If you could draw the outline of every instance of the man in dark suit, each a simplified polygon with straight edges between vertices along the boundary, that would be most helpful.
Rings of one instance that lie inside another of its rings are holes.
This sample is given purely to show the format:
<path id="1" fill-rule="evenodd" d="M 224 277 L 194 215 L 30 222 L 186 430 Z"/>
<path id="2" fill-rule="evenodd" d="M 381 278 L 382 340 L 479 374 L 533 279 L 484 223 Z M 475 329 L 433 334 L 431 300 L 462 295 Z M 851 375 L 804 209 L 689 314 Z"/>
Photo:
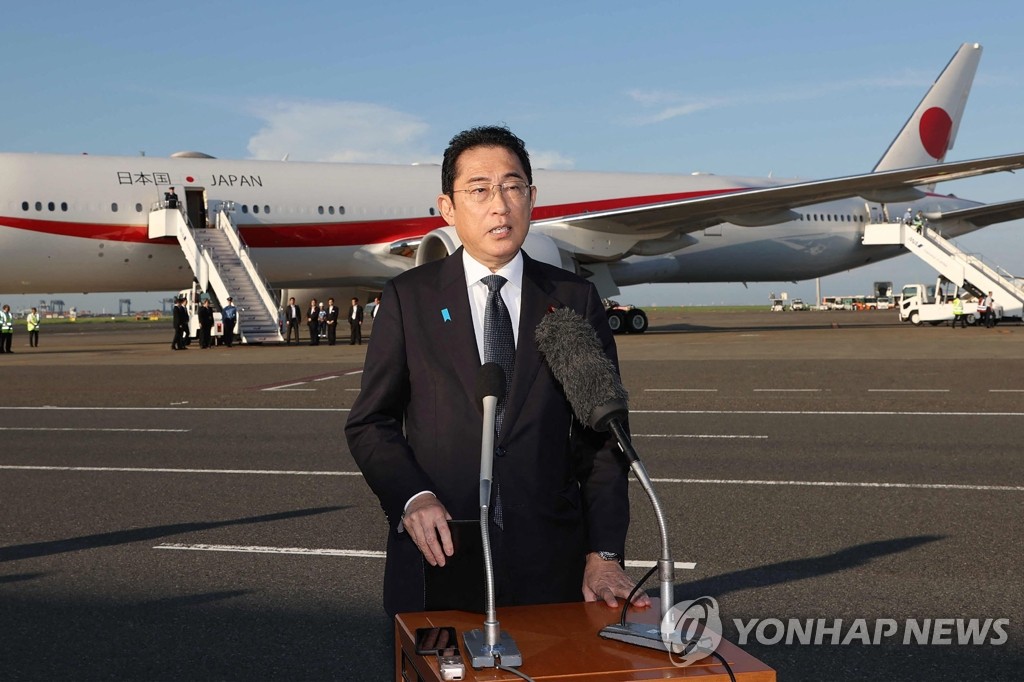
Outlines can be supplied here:
<path id="1" fill-rule="evenodd" d="M 328 302 L 326 318 L 327 330 L 327 337 L 328 345 L 333 346 L 336 342 L 336 337 L 337 325 L 340 309 L 336 306 L 333 298 L 329 298 Z"/>
<path id="2" fill-rule="evenodd" d="M 629 517 L 626 465 L 608 436 L 590 431 L 575 421 L 563 393 L 538 352 L 533 332 L 549 309 L 568 306 L 586 317 L 596 328 L 607 356 L 617 362 L 614 343 L 596 288 L 569 272 L 534 261 L 521 251 L 536 196 L 528 155 L 521 140 L 503 127 L 467 130 L 452 139 L 442 165 L 442 192 L 437 201 L 442 217 L 455 227 L 463 246 L 445 260 L 422 265 L 395 278 L 383 288 L 389 303 L 375 319 L 375 342 L 369 346 L 360 391 L 345 428 L 350 450 L 388 518 L 384 605 L 389 613 L 424 610 L 424 563 L 443 567 L 454 552 L 448 520 L 479 519 L 479 461 L 482 420 L 474 385 L 490 340 L 483 337 L 489 288 L 481 279 L 495 273 L 508 281 L 499 289 L 515 333 L 514 365 L 496 441 L 491 534 L 499 606 L 601 599 L 611 606 L 634 587 L 621 565 Z M 639 606 L 651 603 L 642 591 L 633 599 Z"/>
<path id="3" fill-rule="evenodd" d="M 310 345 L 315 346 L 319 345 L 319 316 L 320 308 L 315 298 L 311 300 L 309 311 L 307 311 L 307 326 L 310 336 Z"/>
<path id="4" fill-rule="evenodd" d="M 174 335 L 171 346 L 171 350 L 185 349 L 189 326 L 188 313 L 185 304 L 186 300 L 184 296 L 179 296 L 176 300 L 173 309 L 173 315 Z"/>
<path id="5" fill-rule="evenodd" d="M 290 297 L 285 312 L 285 319 L 287 335 L 286 338 L 286 344 L 290 344 L 293 330 L 294 331 L 295 341 L 297 345 L 300 341 L 300 333 L 299 331 L 301 319 L 301 308 L 296 304 L 295 297 Z"/>
<path id="6" fill-rule="evenodd" d="M 361 345 L 362 338 L 361 335 L 361 327 L 364 315 L 363 308 L 359 303 L 358 298 L 352 297 L 351 304 L 348 313 L 348 318 L 350 325 L 350 345 Z"/>

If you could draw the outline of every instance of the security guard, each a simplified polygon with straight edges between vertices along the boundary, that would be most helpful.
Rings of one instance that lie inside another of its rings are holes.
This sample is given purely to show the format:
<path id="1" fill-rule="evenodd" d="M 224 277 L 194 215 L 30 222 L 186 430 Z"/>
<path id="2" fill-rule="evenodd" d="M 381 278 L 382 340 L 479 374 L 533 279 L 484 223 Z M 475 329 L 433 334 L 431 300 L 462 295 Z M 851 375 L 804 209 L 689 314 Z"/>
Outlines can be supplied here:
<path id="1" fill-rule="evenodd" d="M 35 307 L 33 307 L 30 314 L 26 318 L 26 325 L 29 336 L 30 347 L 38 347 L 39 332 L 40 324 L 40 317 Z"/>
<path id="2" fill-rule="evenodd" d="M 12 342 L 14 323 L 14 318 L 9 305 L 4 304 L 0 310 L 0 353 L 12 353 Z"/>
<path id="3" fill-rule="evenodd" d="M 966 321 L 963 314 L 963 304 L 958 294 L 956 294 L 952 302 L 952 309 L 954 316 L 952 327 L 955 329 L 959 321 L 962 327 L 966 327 Z"/>

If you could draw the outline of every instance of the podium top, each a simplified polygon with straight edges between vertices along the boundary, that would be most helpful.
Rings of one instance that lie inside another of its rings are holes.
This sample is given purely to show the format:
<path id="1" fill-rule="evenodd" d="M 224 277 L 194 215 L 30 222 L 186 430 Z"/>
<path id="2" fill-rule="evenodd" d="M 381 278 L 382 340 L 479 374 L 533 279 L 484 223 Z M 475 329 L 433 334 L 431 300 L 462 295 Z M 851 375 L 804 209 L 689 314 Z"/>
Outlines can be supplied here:
<path id="1" fill-rule="evenodd" d="M 574 603 L 500 608 L 497 613 L 501 628 L 514 639 L 523 657 L 522 671 L 535 679 L 548 681 L 563 680 L 577 682 L 582 679 L 610 682 L 641 680 L 700 680 L 704 682 L 728 681 L 728 675 L 719 661 L 710 656 L 684 668 L 673 665 L 667 652 L 660 652 L 602 638 L 597 634 L 603 626 L 618 622 L 620 610 L 607 607 L 603 602 Z M 406 653 L 422 680 L 439 680 L 436 658 L 416 656 L 414 650 L 416 628 L 453 626 L 457 630 L 461 649 L 464 632 L 482 628 L 484 615 L 459 611 L 437 611 L 396 615 L 396 643 L 399 665 L 397 680 L 418 678 L 402 675 L 402 655 Z M 723 638 L 717 651 L 730 665 L 738 681 L 751 682 L 776 682 L 775 671 Z M 517 680 L 514 675 L 494 669 L 473 670 L 467 662 L 466 680 Z M 628 619 L 632 622 L 658 623 L 660 612 L 656 598 L 648 609 L 630 609 Z"/>

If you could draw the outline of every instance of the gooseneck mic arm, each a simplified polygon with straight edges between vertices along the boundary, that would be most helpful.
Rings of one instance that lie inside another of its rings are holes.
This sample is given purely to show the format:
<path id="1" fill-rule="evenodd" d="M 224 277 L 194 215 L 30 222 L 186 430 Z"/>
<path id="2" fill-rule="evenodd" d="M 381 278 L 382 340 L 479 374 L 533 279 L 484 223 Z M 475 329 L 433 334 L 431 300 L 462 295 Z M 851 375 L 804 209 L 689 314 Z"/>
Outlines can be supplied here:
<path id="1" fill-rule="evenodd" d="M 674 601 L 674 564 L 670 556 L 667 528 L 663 512 L 647 471 L 633 447 L 623 424 L 628 414 L 627 395 L 614 365 L 604 352 L 593 326 L 584 318 L 570 308 L 562 308 L 547 314 L 536 329 L 537 344 L 556 380 L 560 383 L 576 417 L 582 423 L 599 432 L 612 431 L 633 472 L 648 496 L 654 509 L 661 537 L 661 558 L 658 562 L 659 572 L 661 617 L 665 617 Z M 665 649 L 658 629 L 638 624 L 610 625 L 601 632 L 602 636 L 638 644 L 645 647 Z"/>
<path id="2" fill-rule="evenodd" d="M 497 407 L 506 390 L 504 373 L 500 365 L 492 362 L 483 365 L 477 379 L 476 396 L 483 410 L 480 475 L 480 517 L 482 548 L 484 560 L 486 597 L 486 613 L 482 631 L 474 630 L 463 633 L 466 651 L 474 668 L 522 665 L 522 657 L 514 642 L 507 633 L 501 632 L 496 612 L 494 572 L 489 530 L 489 515 L 495 442 L 495 422 Z"/>

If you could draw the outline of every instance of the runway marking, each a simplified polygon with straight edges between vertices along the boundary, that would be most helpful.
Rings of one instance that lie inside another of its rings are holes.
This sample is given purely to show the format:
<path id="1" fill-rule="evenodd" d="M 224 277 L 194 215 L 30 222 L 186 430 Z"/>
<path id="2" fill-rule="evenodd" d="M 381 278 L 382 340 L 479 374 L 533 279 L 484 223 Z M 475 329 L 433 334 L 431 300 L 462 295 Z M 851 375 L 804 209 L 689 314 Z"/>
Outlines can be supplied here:
<path id="1" fill-rule="evenodd" d="M 872 482 L 814 481 L 774 480 L 701 479 L 660 478 L 651 478 L 652 482 L 665 483 L 676 483 L 730 485 L 796 486 L 811 487 L 887 488 L 903 489 L 950 490 L 981 491 L 1024 492 L 1024 486 L 1000 486 L 992 485 L 901 483 Z"/>
<path id="2" fill-rule="evenodd" d="M 989 392 L 998 393 L 1024 393 L 1024 389 L 989 389 Z"/>
<path id="3" fill-rule="evenodd" d="M 251 546 L 177 543 L 163 543 L 152 548 L 154 549 L 200 551 L 234 552 L 272 554 L 293 554 L 323 556 L 337 556 L 359 558 L 385 558 L 385 552 L 374 550 L 351 550 L 341 549 Z"/>
<path id="4" fill-rule="evenodd" d="M 820 392 L 824 390 L 819 388 L 755 388 L 752 392 Z"/>
<path id="5" fill-rule="evenodd" d="M 168 433 L 186 433 L 191 431 L 191 429 L 162 429 L 130 428 L 81 428 L 59 427 L 0 427 L 0 431 L 58 431 L 81 432 L 130 432 L 153 433 L 167 432 Z"/>
<path id="6" fill-rule="evenodd" d="M 266 407 L 176 407 L 172 406 L 160 407 L 75 407 L 53 406 L 0 406 L 0 411 L 185 411 L 238 412 L 349 412 L 351 408 L 308 408 Z"/>
<path id="7" fill-rule="evenodd" d="M 948 411 L 858 411 L 792 410 L 630 410 L 631 415 L 643 414 L 696 415 L 769 415 L 792 416 L 932 416 L 950 417 L 954 416 L 991 417 L 1001 416 L 1019 417 L 1024 416 L 1024 412 L 986 412 Z"/>
<path id="8" fill-rule="evenodd" d="M 639 437 L 654 438 L 685 438 L 708 439 L 767 439 L 768 435 L 750 435 L 728 434 L 631 434 L 635 438 Z"/>
<path id="9" fill-rule="evenodd" d="M 625 567 L 630 568 L 651 568 L 658 564 L 656 561 L 635 560 L 624 560 Z M 693 562 L 673 562 L 674 568 L 679 569 L 690 570 L 695 569 L 697 563 Z"/>
<path id="10" fill-rule="evenodd" d="M 646 392 L 716 392 L 720 389 L 708 388 L 649 388 L 643 390 Z"/>
<path id="11" fill-rule="evenodd" d="M 317 382 L 331 380 L 333 379 L 340 378 L 340 375 L 332 375 L 330 376 L 329 376 L 318 378 L 313 381 Z"/>
<path id="12" fill-rule="evenodd" d="M 264 391 L 314 391 L 317 389 L 309 388 L 293 388 L 291 387 L 307 385 L 305 384 L 309 383 L 304 381 L 295 383 L 287 384 L 261 389 Z"/>
<path id="13" fill-rule="evenodd" d="M 950 389 L 868 389 L 868 392 L 884 392 L 907 393 L 941 393 L 950 392 Z"/>
<path id="14" fill-rule="evenodd" d="M 653 482 L 689 484 L 740 485 L 873 488 L 985 491 L 1024 492 L 1024 486 L 1011 486 L 951 484 L 865 482 L 774 480 L 652 478 Z M 361 472 L 352 471 L 258 470 L 232 469 L 186 469 L 164 468 L 102 467 L 20 465 L 19 465 L 0 465 L 0 470 L 104 472 L 196 474 L 265 475 L 310 476 L 345 476 L 358 477 L 362 476 Z"/>
<path id="15" fill-rule="evenodd" d="M 329 471 L 277 470 L 216 469 L 151 468 L 131 467 L 102 467 L 68 466 L 16 465 L 0 465 L 0 470 L 66 471 L 91 472 L 163 473 L 200 474 L 231 474 L 272 475 L 317 476 L 362 476 L 361 472 Z"/>

